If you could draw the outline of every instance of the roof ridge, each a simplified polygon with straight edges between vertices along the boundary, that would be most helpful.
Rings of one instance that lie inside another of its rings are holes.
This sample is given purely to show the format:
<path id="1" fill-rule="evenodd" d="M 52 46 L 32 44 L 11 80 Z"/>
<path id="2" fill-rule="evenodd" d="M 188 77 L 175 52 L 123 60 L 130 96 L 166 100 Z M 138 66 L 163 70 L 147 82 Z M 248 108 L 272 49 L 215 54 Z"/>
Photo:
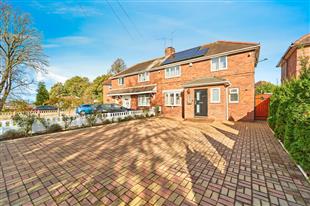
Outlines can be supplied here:
<path id="1" fill-rule="evenodd" d="M 155 58 L 143 61 L 137 63 L 133 65 L 118 73 L 112 76 L 117 76 L 122 74 L 122 73 L 135 66 L 139 64 L 145 63 L 150 61 L 154 61 L 162 57 L 158 57 L 156 58 Z"/>
<path id="2" fill-rule="evenodd" d="M 218 42 L 230 43 L 243 44 L 252 44 L 256 45 L 260 43 L 254 42 L 248 42 L 238 41 L 234 41 L 220 40 L 215 41 Z"/>

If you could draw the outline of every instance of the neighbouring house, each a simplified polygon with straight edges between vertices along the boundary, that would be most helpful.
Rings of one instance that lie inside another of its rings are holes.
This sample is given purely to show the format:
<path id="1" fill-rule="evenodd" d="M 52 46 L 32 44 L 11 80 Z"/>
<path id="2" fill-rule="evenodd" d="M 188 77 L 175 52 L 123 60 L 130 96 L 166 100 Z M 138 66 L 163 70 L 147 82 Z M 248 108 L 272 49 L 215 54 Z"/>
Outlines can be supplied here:
<path id="1" fill-rule="evenodd" d="M 293 78 L 298 78 L 299 75 L 301 70 L 301 66 L 299 61 L 301 57 L 306 56 L 310 57 L 310 33 L 303 36 L 299 39 L 292 43 L 281 58 L 278 64 L 277 63 L 277 67 L 281 67 L 281 82 L 292 79 Z"/>
<path id="2" fill-rule="evenodd" d="M 112 86 L 111 82 L 112 80 L 110 79 L 108 79 L 104 81 L 103 84 L 103 103 L 113 103 L 113 101 L 112 97 L 108 95 L 108 92 L 111 90 Z"/>
<path id="3" fill-rule="evenodd" d="M 258 43 L 223 41 L 215 41 L 217 42 L 207 44 L 178 52 L 172 47 L 166 48 L 164 56 L 139 63 L 113 76 L 110 84 L 104 86 L 106 98 L 112 98 L 114 102 L 121 104 L 125 107 L 133 109 L 147 109 L 153 107 L 159 106 L 162 114 L 166 116 L 187 119 L 206 117 L 214 119 L 244 120 L 254 120 L 255 90 L 254 84 L 255 82 L 254 75 L 259 56 L 260 46 Z"/>

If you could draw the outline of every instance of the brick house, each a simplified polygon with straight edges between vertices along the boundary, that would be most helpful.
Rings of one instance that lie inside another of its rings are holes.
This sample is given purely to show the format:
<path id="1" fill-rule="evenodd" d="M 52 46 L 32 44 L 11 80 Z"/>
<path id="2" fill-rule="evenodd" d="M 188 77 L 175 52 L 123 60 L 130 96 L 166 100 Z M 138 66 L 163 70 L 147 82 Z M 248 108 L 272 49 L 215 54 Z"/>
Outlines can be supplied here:
<path id="1" fill-rule="evenodd" d="M 256 43 L 221 41 L 200 46 L 183 51 L 177 52 L 171 47 L 165 48 L 165 56 L 139 63 L 113 76 L 109 85 L 104 85 L 104 98 L 111 98 L 110 100 L 132 109 L 144 109 L 156 106 L 160 106 L 163 115 L 172 117 L 188 119 L 203 117 L 218 119 L 227 119 L 236 121 L 241 120 L 254 120 L 254 101 L 255 97 L 254 84 L 254 75 L 259 55 L 260 45 Z"/>
<path id="2" fill-rule="evenodd" d="M 281 58 L 278 64 L 277 63 L 277 67 L 281 67 L 281 82 L 294 78 L 299 76 L 301 68 L 300 63 L 299 61 L 301 57 L 306 56 L 310 56 L 310 33 L 303 36 L 299 39 L 292 43 Z"/>

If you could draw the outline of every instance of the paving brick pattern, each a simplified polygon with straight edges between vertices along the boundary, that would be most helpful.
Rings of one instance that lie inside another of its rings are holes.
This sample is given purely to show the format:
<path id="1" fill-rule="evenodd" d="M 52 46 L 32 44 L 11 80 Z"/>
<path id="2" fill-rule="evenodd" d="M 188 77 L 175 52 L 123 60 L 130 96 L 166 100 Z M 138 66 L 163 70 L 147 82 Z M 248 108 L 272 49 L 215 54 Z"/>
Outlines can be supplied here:
<path id="1" fill-rule="evenodd" d="M 232 123 L 181 122 L 173 120 L 156 119 L 139 120 L 67 132 L 8 141 L 0 142 L 0 205 L 282 205 L 310 205 L 310 186 L 274 137 L 267 125 L 263 122 L 249 123 Z"/>

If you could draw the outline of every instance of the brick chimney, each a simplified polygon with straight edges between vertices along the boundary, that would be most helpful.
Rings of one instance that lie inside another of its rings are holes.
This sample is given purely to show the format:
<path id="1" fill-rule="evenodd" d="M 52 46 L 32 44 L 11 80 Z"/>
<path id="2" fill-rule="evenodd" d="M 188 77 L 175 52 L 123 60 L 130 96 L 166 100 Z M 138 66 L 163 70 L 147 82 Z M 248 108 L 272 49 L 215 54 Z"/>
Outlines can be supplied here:
<path id="1" fill-rule="evenodd" d="M 172 47 L 167 47 L 165 50 L 165 56 L 167 57 L 175 53 L 175 49 Z"/>

